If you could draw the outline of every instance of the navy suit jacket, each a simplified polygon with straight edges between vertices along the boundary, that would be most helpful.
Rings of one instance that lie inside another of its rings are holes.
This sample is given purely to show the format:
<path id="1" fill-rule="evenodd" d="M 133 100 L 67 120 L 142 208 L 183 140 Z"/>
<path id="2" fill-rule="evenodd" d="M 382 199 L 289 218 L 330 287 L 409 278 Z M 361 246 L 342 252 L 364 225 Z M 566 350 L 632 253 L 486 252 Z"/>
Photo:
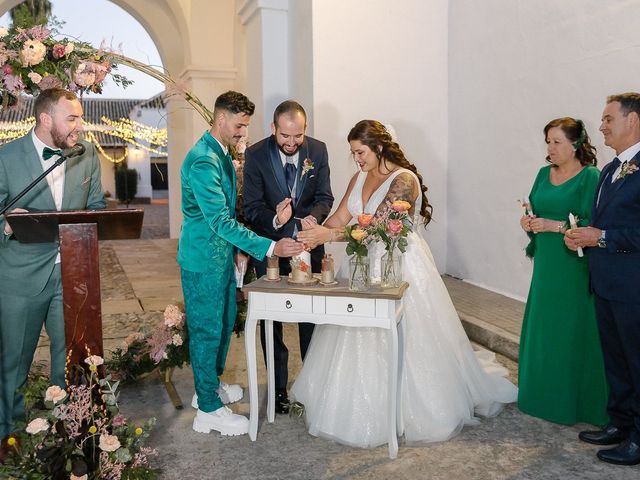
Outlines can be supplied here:
<path id="1" fill-rule="evenodd" d="M 290 196 L 278 147 L 274 136 L 272 135 L 249 147 L 245 153 L 243 197 L 244 213 L 252 228 L 257 234 L 274 240 L 291 237 L 294 231 L 295 222 L 293 218 L 278 230 L 273 228 L 273 219 L 276 214 L 276 205 Z M 321 225 L 331 211 L 334 199 L 330 185 L 330 172 L 327 149 L 324 143 L 306 135 L 304 142 L 299 149 L 299 156 L 297 172 L 297 195 L 293 203 L 294 216 L 302 218 L 312 214 Z M 312 251 L 312 263 L 318 268 L 324 249 L 320 246 Z M 312 162 L 313 167 L 302 174 L 306 158 Z M 263 274 L 263 265 L 258 262 L 256 266 L 259 275 Z"/>
<path id="2" fill-rule="evenodd" d="M 589 259 L 592 290 L 599 296 L 609 300 L 630 303 L 640 303 L 637 287 L 640 283 L 640 170 L 630 174 L 617 181 L 610 187 L 615 189 L 598 203 L 598 196 L 603 182 L 610 182 L 613 168 L 613 161 L 602 169 L 593 204 L 592 226 L 606 231 L 606 248 L 590 248 Z M 640 152 L 630 162 L 640 168 Z"/>

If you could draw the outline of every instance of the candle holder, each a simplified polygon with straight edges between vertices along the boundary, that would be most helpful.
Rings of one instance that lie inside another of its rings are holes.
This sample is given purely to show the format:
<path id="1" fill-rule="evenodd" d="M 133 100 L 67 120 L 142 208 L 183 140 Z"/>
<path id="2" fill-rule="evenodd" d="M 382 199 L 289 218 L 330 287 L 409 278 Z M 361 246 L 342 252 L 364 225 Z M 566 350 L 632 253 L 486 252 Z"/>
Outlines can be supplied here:
<path id="1" fill-rule="evenodd" d="M 325 254 L 322 260 L 321 275 L 320 283 L 327 285 L 332 285 L 337 283 L 335 279 L 334 266 L 334 260 L 331 254 Z"/>
<path id="2" fill-rule="evenodd" d="M 275 255 L 267 258 L 266 280 L 271 281 L 280 281 L 279 257 Z"/>

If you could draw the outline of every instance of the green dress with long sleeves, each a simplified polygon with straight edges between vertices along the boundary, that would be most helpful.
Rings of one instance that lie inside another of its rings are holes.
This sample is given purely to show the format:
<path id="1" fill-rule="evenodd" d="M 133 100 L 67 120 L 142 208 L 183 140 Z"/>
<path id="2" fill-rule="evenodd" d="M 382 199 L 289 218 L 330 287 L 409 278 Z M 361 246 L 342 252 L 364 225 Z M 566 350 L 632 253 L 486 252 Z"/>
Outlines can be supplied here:
<path id="1" fill-rule="evenodd" d="M 524 413 L 562 424 L 583 422 L 599 425 L 607 423 L 606 407 L 608 392 L 592 294 L 589 291 L 588 248 L 582 258 L 565 246 L 562 233 L 544 232 L 530 235 L 531 240 L 526 253 L 534 259 L 533 275 L 525 311 L 520 341 L 518 406 Z M 569 212 L 578 217 L 580 226 L 589 225 L 593 199 L 599 176 L 598 168 L 587 166 L 574 177 L 559 185 L 553 185 L 549 179 L 551 166 L 545 166 L 539 171 L 529 197 L 533 212 L 538 217 L 566 222 Z"/>

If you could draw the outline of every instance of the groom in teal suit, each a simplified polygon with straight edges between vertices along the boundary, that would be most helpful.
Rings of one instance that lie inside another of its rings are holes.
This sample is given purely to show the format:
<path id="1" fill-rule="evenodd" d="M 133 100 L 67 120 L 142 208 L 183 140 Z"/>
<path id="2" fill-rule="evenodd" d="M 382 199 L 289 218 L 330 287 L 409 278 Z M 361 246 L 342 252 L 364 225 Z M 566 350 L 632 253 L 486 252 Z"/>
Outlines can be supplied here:
<path id="1" fill-rule="evenodd" d="M 64 369 L 66 359 L 60 266 L 57 243 L 22 244 L 15 239 L 10 224 L 0 217 L 0 438 L 12 432 L 18 419 L 24 415 L 23 397 L 15 392 L 25 384 L 43 324 L 50 339 L 51 363 L 51 383 L 64 387 L 65 383 Z M 82 130 L 82 107 L 76 95 L 64 89 L 50 89 L 41 92 L 34 102 L 35 127 L 23 137 L 0 147 L 0 208 L 5 205 L 59 158 L 60 150 L 72 147 L 78 143 Z M 16 203 L 14 211 L 96 209 L 106 207 L 101 185 L 100 163 L 93 145 L 82 141 L 86 153 L 66 160 Z"/>
<path id="2" fill-rule="evenodd" d="M 236 315 L 236 283 L 234 269 L 234 257 L 239 249 L 259 260 L 274 254 L 283 257 L 299 254 L 304 245 L 289 238 L 283 238 L 277 242 L 258 236 L 238 223 L 235 217 L 236 189 L 236 175 L 229 150 L 246 134 L 255 106 L 247 97 L 237 92 L 229 91 L 216 98 L 212 126 L 188 152 L 181 169 L 182 203 L 183 223 L 179 244 L 177 260 L 180 266 L 189 337 L 189 345 L 196 392 L 198 410 L 192 426 L 195 431 L 205 433 L 215 430 L 224 435 L 240 435 L 248 432 L 248 418 L 235 414 L 225 405 L 242 399 L 242 389 L 237 385 L 227 385 L 218 379 L 223 373 Z"/>

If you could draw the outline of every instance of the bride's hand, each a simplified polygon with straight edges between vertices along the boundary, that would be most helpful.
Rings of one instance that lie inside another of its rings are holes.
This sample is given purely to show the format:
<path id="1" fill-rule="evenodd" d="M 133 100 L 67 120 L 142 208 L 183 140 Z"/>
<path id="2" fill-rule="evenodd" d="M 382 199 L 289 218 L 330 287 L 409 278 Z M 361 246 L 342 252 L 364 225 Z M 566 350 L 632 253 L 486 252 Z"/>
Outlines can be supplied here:
<path id="1" fill-rule="evenodd" d="M 321 225 L 316 225 L 297 233 L 297 240 L 304 243 L 304 244 L 313 249 L 319 245 L 326 243 L 330 238 L 331 234 L 331 230 Z"/>
<path id="2" fill-rule="evenodd" d="M 308 230 L 318 225 L 316 218 L 311 215 L 308 215 L 308 216 L 300 220 L 301 226 L 303 230 Z"/>

